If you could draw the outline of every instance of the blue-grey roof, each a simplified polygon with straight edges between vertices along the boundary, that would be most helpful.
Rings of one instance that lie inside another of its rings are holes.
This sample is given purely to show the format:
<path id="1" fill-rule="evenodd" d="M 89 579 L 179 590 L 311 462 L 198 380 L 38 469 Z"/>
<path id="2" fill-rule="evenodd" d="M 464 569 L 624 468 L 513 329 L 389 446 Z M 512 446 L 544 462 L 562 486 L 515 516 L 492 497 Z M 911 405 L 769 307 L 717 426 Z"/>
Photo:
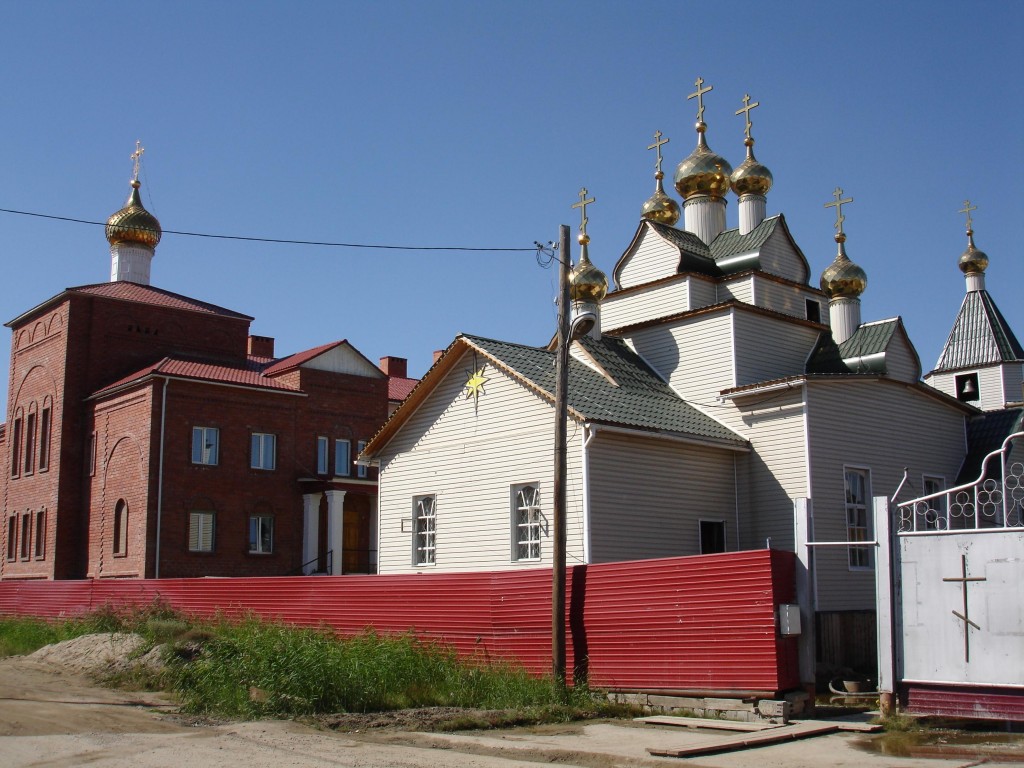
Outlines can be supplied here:
<path id="1" fill-rule="evenodd" d="M 587 337 L 578 342 L 607 376 L 572 358 L 569 365 L 568 407 L 582 418 L 589 421 L 649 431 L 695 436 L 746 445 L 745 439 L 684 401 L 621 339 L 606 337 L 596 340 Z M 492 358 L 508 371 L 553 399 L 556 385 L 556 351 L 466 335 L 462 339 Z"/>
<path id="2" fill-rule="evenodd" d="M 962 304 L 958 315 L 936 365 L 935 372 L 957 370 L 969 367 L 1002 363 L 1024 361 L 1024 350 L 990 296 L 986 290 L 968 291 Z"/>
<path id="3" fill-rule="evenodd" d="M 859 326 L 851 336 L 841 344 L 836 345 L 831 333 L 822 333 L 806 367 L 807 373 L 817 374 L 836 373 L 862 373 L 875 375 L 887 373 L 884 356 L 892 337 L 900 323 L 898 317 L 888 320 Z"/>

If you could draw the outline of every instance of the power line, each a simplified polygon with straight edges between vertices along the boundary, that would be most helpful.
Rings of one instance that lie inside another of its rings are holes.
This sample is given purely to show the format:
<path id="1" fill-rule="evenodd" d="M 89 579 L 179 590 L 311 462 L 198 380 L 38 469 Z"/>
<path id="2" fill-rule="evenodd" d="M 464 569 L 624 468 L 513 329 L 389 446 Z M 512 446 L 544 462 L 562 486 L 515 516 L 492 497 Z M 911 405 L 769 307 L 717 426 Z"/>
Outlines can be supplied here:
<path id="1" fill-rule="evenodd" d="M 460 251 L 483 252 L 534 252 L 538 250 L 538 246 L 514 248 L 489 247 L 445 246 L 409 246 L 349 243 L 322 241 L 312 241 L 288 239 L 214 234 L 163 229 L 161 233 L 203 238 L 296 245 L 347 248 L 403 250 L 410 251 Z M 67 222 L 99 226 L 106 226 L 106 222 L 101 222 L 47 214 L 10 209 L 0 208 L 0 212 Z"/>

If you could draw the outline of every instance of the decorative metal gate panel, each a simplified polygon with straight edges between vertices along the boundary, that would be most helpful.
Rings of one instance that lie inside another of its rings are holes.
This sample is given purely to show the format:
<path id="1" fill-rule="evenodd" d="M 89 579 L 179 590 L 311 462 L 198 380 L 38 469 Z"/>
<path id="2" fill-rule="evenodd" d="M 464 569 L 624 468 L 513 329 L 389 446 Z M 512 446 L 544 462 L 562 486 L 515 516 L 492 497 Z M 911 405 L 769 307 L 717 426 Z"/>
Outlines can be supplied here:
<path id="1" fill-rule="evenodd" d="M 984 460 L 978 481 L 898 504 L 892 557 L 895 680 L 911 711 L 954 716 L 1024 720 L 1024 572 L 1024 433 L 1014 434 Z"/>

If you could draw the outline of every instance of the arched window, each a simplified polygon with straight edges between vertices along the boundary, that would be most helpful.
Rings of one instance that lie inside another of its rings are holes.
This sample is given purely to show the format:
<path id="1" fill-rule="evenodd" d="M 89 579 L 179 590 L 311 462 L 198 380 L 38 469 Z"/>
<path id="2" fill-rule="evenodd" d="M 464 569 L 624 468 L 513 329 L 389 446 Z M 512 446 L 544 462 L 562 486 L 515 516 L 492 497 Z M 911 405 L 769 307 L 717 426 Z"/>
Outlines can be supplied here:
<path id="1" fill-rule="evenodd" d="M 50 446 L 52 427 L 52 399 L 48 396 L 44 398 L 43 406 L 40 413 L 39 430 L 39 459 L 38 464 L 40 472 L 48 470 L 50 454 Z"/>
<path id="2" fill-rule="evenodd" d="M 125 556 L 127 551 L 128 509 L 127 504 L 124 499 L 119 499 L 115 506 L 113 521 L 113 554 L 117 556 Z"/>
<path id="3" fill-rule="evenodd" d="M 538 487 L 534 485 L 525 485 L 514 488 L 513 530 L 514 542 L 513 554 L 515 560 L 538 560 L 541 556 L 541 544 L 542 520 L 540 496 Z"/>

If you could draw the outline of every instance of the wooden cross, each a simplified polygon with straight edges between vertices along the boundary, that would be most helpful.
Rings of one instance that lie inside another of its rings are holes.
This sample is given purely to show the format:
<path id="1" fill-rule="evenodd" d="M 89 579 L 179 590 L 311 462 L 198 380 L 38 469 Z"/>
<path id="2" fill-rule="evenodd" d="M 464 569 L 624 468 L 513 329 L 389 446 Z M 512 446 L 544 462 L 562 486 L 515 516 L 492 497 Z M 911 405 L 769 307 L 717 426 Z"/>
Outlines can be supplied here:
<path id="1" fill-rule="evenodd" d="M 586 215 L 586 205 L 596 202 L 595 198 L 587 199 L 588 190 L 584 187 L 580 190 L 579 195 L 580 201 L 570 206 L 573 208 L 581 208 L 581 219 L 580 232 L 585 235 L 588 221 L 588 217 Z"/>
<path id="2" fill-rule="evenodd" d="M 967 583 L 986 581 L 986 577 L 967 577 L 966 555 L 961 555 L 961 576 L 943 578 L 943 582 L 953 582 L 960 583 L 962 587 L 963 609 L 963 614 L 956 611 L 952 611 L 953 615 L 964 622 L 964 640 L 965 662 L 969 662 L 969 630 L 971 626 L 980 631 L 981 627 L 969 618 L 968 607 L 968 596 Z"/>
<path id="3" fill-rule="evenodd" d="M 687 100 L 697 98 L 698 104 L 697 118 L 698 122 L 703 122 L 704 107 L 702 97 L 704 94 L 713 90 L 713 86 L 709 86 L 706 88 L 702 88 L 704 81 L 700 76 L 695 80 L 696 92 L 687 96 Z"/>
<path id="4" fill-rule="evenodd" d="M 131 153 L 131 158 L 135 165 L 132 171 L 131 180 L 134 181 L 138 181 L 138 162 L 142 159 L 142 155 L 145 151 L 145 147 L 143 146 L 141 141 L 135 141 L 135 152 Z"/>
<path id="5" fill-rule="evenodd" d="M 972 223 L 971 211 L 977 210 L 977 206 L 971 206 L 969 200 L 964 200 L 964 208 L 958 212 L 966 214 L 966 226 L 967 230 L 972 230 Z"/>
<path id="6" fill-rule="evenodd" d="M 841 212 L 841 205 L 854 202 L 852 198 L 842 199 L 843 190 L 837 186 L 833 194 L 835 198 L 834 202 L 824 204 L 824 207 L 836 207 L 837 211 L 837 218 L 835 226 L 839 234 L 843 234 L 843 230 L 842 225 L 845 219 Z"/>
<path id="7" fill-rule="evenodd" d="M 660 173 L 662 170 L 662 160 L 661 147 L 670 142 L 668 138 L 661 140 L 663 134 L 658 130 L 654 132 L 655 142 L 647 147 L 648 150 L 655 149 L 657 150 L 657 156 L 656 171 Z"/>
<path id="8" fill-rule="evenodd" d="M 748 93 L 743 96 L 744 107 L 736 111 L 737 116 L 742 113 L 745 113 L 745 118 L 746 122 L 745 127 L 745 137 L 750 140 L 751 137 L 751 130 L 752 124 L 750 120 L 749 114 L 751 110 L 759 106 L 759 102 L 750 103 L 750 97 Z"/>

